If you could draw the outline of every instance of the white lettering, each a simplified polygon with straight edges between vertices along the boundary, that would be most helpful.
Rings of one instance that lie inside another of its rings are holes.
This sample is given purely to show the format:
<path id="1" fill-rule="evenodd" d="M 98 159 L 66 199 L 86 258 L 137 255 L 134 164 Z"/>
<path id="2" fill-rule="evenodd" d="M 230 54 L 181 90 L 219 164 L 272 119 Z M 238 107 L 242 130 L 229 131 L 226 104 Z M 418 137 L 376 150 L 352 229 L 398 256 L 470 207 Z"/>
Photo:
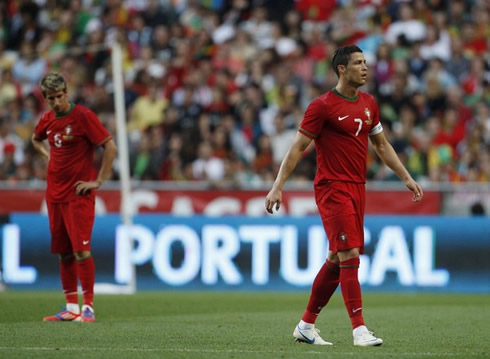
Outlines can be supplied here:
<path id="1" fill-rule="evenodd" d="M 372 260 L 372 268 L 369 281 L 369 285 L 377 286 L 383 283 L 387 271 L 396 271 L 401 284 L 405 286 L 413 285 L 415 280 L 409 253 L 404 233 L 402 228 L 398 226 L 388 226 L 382 229 L 377 247 Z"/>
<path id="2" fill-rule="evenodd" d="M 153 266 L 157 275 L 161 280 L 173 285 L 183 285 L 193 280 L 198 274 L 200 267 L 201 251 L 199 237 L 197 233 L 190 227 L 182 225 L 172 225 L 164 227 L 157 235 L 156 238 L 155 249 L 153 257 Z M 179 268 L 174 268 L 171 264 L 172 243 L 179 242 L 183 245 L 184 258 Z"/>
<path id="3" fill-rule="evenodd" d="M 135 274 L 134 271 L 134 265 L 140 265 L 146 263 L 152 257 L 154 238 L 153 232 L 146 227 L 139 225 L 126 226 L 124 225 L 119 225 L 116 229 L 115 256 L 115 278 L 116 282 L 123 284 L 129 283 Z"/>
<path id="4" fill-rule="evenodd" d="M 281 244 L 281 267 L 280 269 L 282 277 L 289 283 L 295 285 L 307 285 L 312 283 L 317 273 L 327 258 L 328 246 L 324 230 L 322 226 L 313 226 L 309 228 L 307 241 L 308 245 L 307 251 L 308 261 L 308 266 L 304 269 L 298 269 L 298 259 L 299 255 L 298 250 L 298 235 L 296 226 L 284 226 Z"/>
<path id="5" fill-rule="evenodd" d="M 180 216 L 185 216 L 189 217 L 193 215 L 194 213 L 193 204 L 192 206 L 192 201 L 189 197 L 185 196 L 180 196 L 176 197 L 172 204 L 172 207 L 171 212 L 173 215 Z"/>
<path id="6" fill-rule="evenodd" d="M 273 226 L 265 225 L 263 226 L 239 226 L 239 234 L 243 242 L 248 242 L 252 243 L 252 258 L 251 271 L 252 281 L 254 284 L 263 285 L 268 283 L 269 277 L 269 243 L 276 243 L 280 241 L 281 231 L 281 226 Z"/>
<path id="7" fill-rule="evenodd" d="M 3 278 L 6 283 L 21 283 L 30 284 L 35 282 L 37 277 L 37 270 L 31 266 L 27 266 L 21 267 L 20 264 L 20 245 L 21 241 L 20 236 L 20 229 L 18 225 L 14 224 L 5 224 L 3 227 L 2 261 L 3 265 Z"/>
<path id="8" fill-rule="evenodd" d="M 232 227 L 221 225 L 216 225 L 212 226 L 208 225 L 203 227 L 202 232 L 202 244 L 203 248 L 202 261 L 202 272 L 201 274 L 203 283 L 212 285 L 218 283 L 218 272 L 222 277 L 226 284 L 236 285 L 242 283 L 242 277 L 236 266 L 233 262 L 233 258 L 240 252 L 240 242 L 236 230 Z"/>
<path id="9" fill-rule="evenodd" d="M 416 274 L 417 284 L 421 286 L 437 286 L 439 287 L 448 285 L 449 280 L 449 271 L 442 269 L 434 270 L 434 250 L 435 242 L 433 230 L 431 227 L 426 226 L 416 227 L 414 234 L 414 265 Z"/>

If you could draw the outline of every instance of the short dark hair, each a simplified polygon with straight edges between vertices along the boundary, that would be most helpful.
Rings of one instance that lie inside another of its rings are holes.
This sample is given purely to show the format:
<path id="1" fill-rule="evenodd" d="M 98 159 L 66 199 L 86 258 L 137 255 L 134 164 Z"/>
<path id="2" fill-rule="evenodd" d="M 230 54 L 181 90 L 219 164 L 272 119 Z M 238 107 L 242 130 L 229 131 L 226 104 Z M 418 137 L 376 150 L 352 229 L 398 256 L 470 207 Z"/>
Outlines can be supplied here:
<path id="1" fill-rule="evenodd" d="M 41 90 L 44 97 L 46 96 L 46 92 L 49 91 L 60 91 L 62 90 L 66 92 L 67 86 L 66 87 L 66 82 L 64 78 L 60 73 L 55 72 L 52 72 L 48 73 L 42 78 L 41 83 Z"/>
<path id="2" fill-rule="evenodd" d="M 363 52 L 358 46 L 354 45 L 349 45 L 338 48 L 335 51 L 331 62 L 333 69 L 339 78 L 338 64 L 339 65 L 347 66 L 348 62 L 349 62 L 350 56 L 353 53 L 359 52 L 361 53 Z"/>

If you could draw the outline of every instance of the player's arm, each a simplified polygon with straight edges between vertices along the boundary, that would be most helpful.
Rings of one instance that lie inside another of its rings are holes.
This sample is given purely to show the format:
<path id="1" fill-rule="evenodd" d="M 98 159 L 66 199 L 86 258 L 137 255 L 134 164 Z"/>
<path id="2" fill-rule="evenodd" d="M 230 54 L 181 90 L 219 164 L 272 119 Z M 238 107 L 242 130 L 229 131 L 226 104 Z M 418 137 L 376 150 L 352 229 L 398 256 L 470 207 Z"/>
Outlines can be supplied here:
<path id="1" fill-rule="evenodd" d="M 272 188 L 266 197 L 265 204 L 266 210 L 270 213 L 272 213 L 275 205 L 276 211 L 279 210 L 282 200 L 282 189 L 288 177 L 292 173 L 305 150 L 311 142 L 311 138 L 307 137 L 298 131 L 293 142 L 281 163 L 281 165 Z"/>
<path id="2" fill-rule="evenodd" d="M 117 148 L 112 138 L 103 144 L 104 149 L 104 153 L 100 170 L 97 177 L 96 182 L 100 185 L 111 177 L 113 163 L 117 153 Z"/>
<path id="3" fill-rule="evenodd" d="M 44 145 L 42 140 L 38 138 L 37 138 L 35 134 L 33 134 L 31 138 L 31 143 L 32 141 L 33 146 L 37 152 L 38 152 L 44 157 L 48 159 L 49 159 L 49 152 Z"/>
<path id="4" fill-rule="evenodd" d="M 377 134 L 370 136 L 370 139 L 374 149 L 383 162 L 394 171 L 399 178 L 404 182 L 408 189 L 412 191 L 414 195 L 412 199 L 415 203 L 421 200 L 423 196 L 423 192 L 420 186 L 412 177 L 400 160 L 398 156 L 384 134 L 384 131 Z"/>
<path id="5" fill-rule="evenodd" d="M 83 195 L 87 194 L 90 190 L 99 188 L 103 182 L 110 178 L 112 171 L 112 166 L 117 153 L 117 148 L 113 140 L 109 139 L 101 145 L 104 149 L 104 152 L 100 169 L 96 181 L 77 181 L 75 184 L 76 194 Z"/>

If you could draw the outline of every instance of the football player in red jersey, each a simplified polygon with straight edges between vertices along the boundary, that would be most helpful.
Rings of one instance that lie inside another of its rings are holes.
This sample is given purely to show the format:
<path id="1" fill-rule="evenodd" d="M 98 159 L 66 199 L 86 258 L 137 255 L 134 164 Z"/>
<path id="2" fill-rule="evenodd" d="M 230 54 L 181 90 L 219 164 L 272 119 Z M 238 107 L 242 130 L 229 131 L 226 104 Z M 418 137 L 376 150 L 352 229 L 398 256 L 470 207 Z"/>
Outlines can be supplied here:
<path id="1" fill-rule="evenodd" d="M 359 257 L 364 251 L 364 219 L 366 166 L 368 143 L 369 138 L 377 154 L 386 165 L 390 167 L 413 193 L 412 202 L 419 202 L 423 196 L 422 189 L 405 168 L 385 136 L 379 118 L 379 110 L 374 97 L 358 89 L 366 83 L 368 67 L 361 49 L 353 45 L 348 45 L 336 50 L 332 59 L 332 66 L 339 79 L 335 87 L 312 101 L 306 111 L 295 138 L 283 160 L 272 188 L 266 197 L 265 206 L 269 213 L 279 209 L 282 201 L 282 189 L 285 182 L 296 166 L 304 151 L 313 140 L 315 144 L 317 156 L 317 170 L 314 181 L 315 198 L 329 242 L 328 258 L 314 280 L 310 297 L 305 311 L 293 334 L 297 341 L 305 342 L 311 344 L 332 345 L 320 337 L 314 323 L 322 308 L 326 305 L 340 283 L 342 295 L 352 324 L 354 345 L 359 346 L 379 346 L 384 342 L 367 329 L 363 320 L 361 290 L 358 278 Z"/>
<path id="2" fill-rule="evenodd" d="M 34 148 L 49 160 L 47 179 L 46 199 L 51 233 L 51 252 L 60 254 L 60 277 L 66 301 L 66 307 L 56 315 L 44 317 L 44 321 L 78 321 L 91 322 L 95 321 L 93 305 L 95 274 L 95 267 L 91 252 L 91 236 L 95 213 L 95 192 L 111 175 L 112 167 L 117 151 L 116 146 L 111 136 L 94 113 L 87 108 L 71 103 L 68 98 L 66 82 L 60 73 L 47 73 L 41 81 L 42 93 L 51 110 L 43 114 L 34 130 L 32 141 Z M 93 164 L 94 154 L 97 147 L 102 147 L 104 151 L 101 167 L 97 174 Z M 79 279 L 83 293 L 83 306 L 80 312 L 77 289 Z M 49 152 L 43 143 L 44 139 L 49 141 Z"/>

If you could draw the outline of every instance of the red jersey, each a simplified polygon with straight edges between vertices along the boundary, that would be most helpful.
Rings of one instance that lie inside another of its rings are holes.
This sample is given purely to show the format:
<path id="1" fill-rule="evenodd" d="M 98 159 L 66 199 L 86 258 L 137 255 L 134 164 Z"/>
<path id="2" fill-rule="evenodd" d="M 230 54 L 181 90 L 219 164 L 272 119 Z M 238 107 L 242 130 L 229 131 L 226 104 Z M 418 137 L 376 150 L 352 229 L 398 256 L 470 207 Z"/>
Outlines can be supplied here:
<path id="1" fill-rule="evenodd" d="M 48 167 L 47 180 L 46 200 L 53 202 L 65 202 L 77 199 L 74 185 L 78 180 L 87 181 L 95 180 L 97 175 L 93 163 L 95 148 L 112 138 L 93 112 L 81 105 L 72 105 L 67 113 L 57 116 L 52 110 L 43 114 L 34 131 L 35 137 L 40 140 L 48 139 L 50 146 L 50 158 Z M 89 196 L 94 196 L 94 191 L 90 191 Z"/>
<path id="2" fill-rule="evenodd" d="M 373 97 L 365 92 L 359 91 L 359 95 L 354 98 L 347 98 L 334 89 L 317 98 L 308 106 L 303 119 L 299 126 L 299 131 L 306 136 L 314 140 L 317 154 L 317 170 L 314 183 L 316 185 L 328 180 L 335 180 L 359 183 L 365 183 L 366 177 L 366 166 L 368 142 L 368 136 L 377 134 L 383 131 L 379 118 L 378 107 Z"/>

